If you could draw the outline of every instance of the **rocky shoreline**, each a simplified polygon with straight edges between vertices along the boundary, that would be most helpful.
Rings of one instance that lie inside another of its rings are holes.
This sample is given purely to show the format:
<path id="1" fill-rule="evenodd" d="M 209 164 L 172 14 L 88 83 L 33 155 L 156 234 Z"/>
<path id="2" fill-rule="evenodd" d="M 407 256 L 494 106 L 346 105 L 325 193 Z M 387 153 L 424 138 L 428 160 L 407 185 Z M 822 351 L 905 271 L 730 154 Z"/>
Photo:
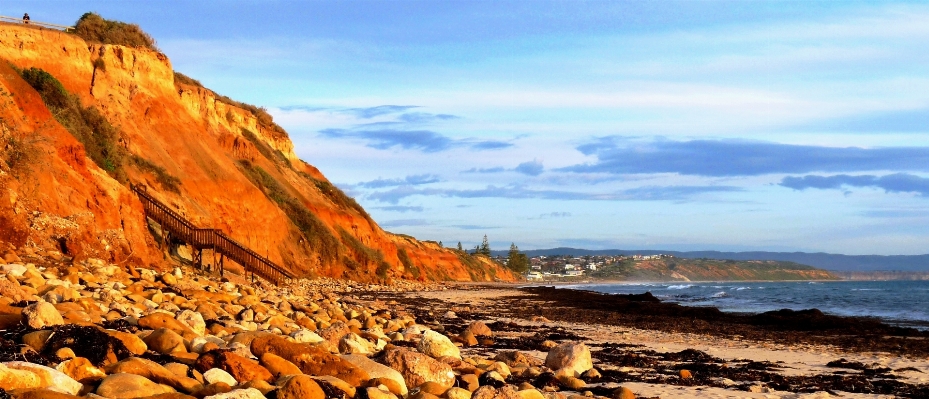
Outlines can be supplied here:
<path id="1" fill-rule="evenodd" d="M 76 263 L 56 252 L 6 251 L 0 266 L 0 398 L 166 398 L 555 399 L 658 397 L 796 397 L 840 394 L 844 397 L 929 397 L 925 336 L 867 326 L 876 334 L 898 333 L 891 344 L 867 351 L 853 345 L 843 352 L 842 340 L 824 330 L 781 329 L 747 324 L 738 331 L 740 320 L 699 318 L 685 310 L 666 308 L 648 298 L 602 298 L 575 291 L 465 285 L 453 286 L 398 281 L 390 285 L 363 284 L 329 279 L 299 280 L 284 288 L 235 276 L 221 278 L 182 266 L 166 272 L 107 263 L 93 258 Z M 832 336 L 834 341 L 819 341 L 819 336 Z M 703 324 L 723 326 L 715 331 Z"/>

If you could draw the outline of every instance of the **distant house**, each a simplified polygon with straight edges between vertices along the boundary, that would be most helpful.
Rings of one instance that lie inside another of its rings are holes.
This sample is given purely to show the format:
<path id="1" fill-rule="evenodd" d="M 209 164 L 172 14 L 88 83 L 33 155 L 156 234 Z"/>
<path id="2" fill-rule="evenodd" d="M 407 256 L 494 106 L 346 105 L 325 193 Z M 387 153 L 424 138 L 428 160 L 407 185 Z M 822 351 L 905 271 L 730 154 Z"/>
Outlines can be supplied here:
<path id="1" fill-rule="evenodd" d="M 581 270 L 566 270 L 565 273 L 566 276 L 579 276 L 583 275 L 583 271 Z"/>
<path id="2" fill-rule="evenodd" d="M 527 279 L 532 280 L 538 280 L 542 279 L 543 276 L 542 273 L 538 272 L 531 272 L 526 275 Z"/>

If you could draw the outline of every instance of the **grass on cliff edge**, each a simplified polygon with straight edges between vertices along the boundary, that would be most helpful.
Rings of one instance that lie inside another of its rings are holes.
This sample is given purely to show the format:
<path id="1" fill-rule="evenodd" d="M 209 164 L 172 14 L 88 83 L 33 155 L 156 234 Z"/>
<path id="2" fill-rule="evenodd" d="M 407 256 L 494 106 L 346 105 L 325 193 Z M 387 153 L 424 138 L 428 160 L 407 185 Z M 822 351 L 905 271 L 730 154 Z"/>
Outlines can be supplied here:
<path id="1" fill-rule="evenodd" d="M 124 149 L 120 143 L 120 131 L 110 124 L 102 114 L 94 107 L 83 107 L 78 97 L 68 92 L 54 76 L 39 68 L 28 68 L 30 69 L 17 70 L 24 80 L 37 91 L 57 121 L 77 139 L 84 146 L 85 152 L 97 165 L 120 183 L 128 182 L 125 167 L 130 164 L 142 172 L 152 174 L 160 185 L 165 189 L 179 194 L 180 179 L 170 174 L 162 167 L 142 157 L 130 153 Z"/>

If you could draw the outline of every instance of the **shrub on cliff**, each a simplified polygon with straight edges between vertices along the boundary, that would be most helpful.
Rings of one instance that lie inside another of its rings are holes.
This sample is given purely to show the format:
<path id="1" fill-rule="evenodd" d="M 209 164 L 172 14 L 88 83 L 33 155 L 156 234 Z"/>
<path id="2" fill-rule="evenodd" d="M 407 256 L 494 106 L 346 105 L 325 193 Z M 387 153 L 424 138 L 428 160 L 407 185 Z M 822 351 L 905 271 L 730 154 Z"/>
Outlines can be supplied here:
<path id="1" fill-rule="evenodd" d="M 158 51 L 153 38 L 146 33 L 137 25 L 102 18 L 99 14 L 89 12 L 82 15 L 76 23 L 73 33 L 79 36 L 89 42 L 127 46 L 130 47 L 140 47 Z"/>
<path id="2" fill-rule="evenodd" d="M 112 126 L 100 112 L 94 107 L 83 107 L 78 97 L 68 92 L 56 78 L 44 70 L 37 68 L 18 70 L 23 79 L 28 83 L 39 93 L 45 104 L 59 123 L 63 126 L 79 141 L 83 144 L 86 153 L 99 167 L 103 169 L 115 179 L 121 182 L 127 182 L 127 177 L 124 168 L 126 162 L 127 152 L 119 145 L 120 137 L 119 130 Z"/>

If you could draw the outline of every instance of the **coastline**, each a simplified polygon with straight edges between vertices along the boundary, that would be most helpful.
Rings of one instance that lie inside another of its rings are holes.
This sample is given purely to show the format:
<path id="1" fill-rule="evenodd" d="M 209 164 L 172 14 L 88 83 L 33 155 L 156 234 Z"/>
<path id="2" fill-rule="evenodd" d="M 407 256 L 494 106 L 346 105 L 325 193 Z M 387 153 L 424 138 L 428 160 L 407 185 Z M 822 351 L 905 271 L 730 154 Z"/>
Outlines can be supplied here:
<path id="1" fill-rule="evenodd" d="M 568 305 L 563 296 L 552 296 L 550 291 L 514 284 L 454 285 L 450 290 L 402 293 L 393 298 L 410 309 L 421 309 L 417 317 L 429 318 L 449 311 L 498 325 L 510 325 L 507 337 L 513 346 L 523 345 L 528 337 L 551 335 L 572 335 L 592 348 L 595 366 L 614 373 L 620 381 L 603 384 L 604 389 L 620 384 L 633 390 L 640 397 L 680 398 L 699 397 L 727 398 L 732 397 L 773 398 L 830 397 L 834 394 L 852 398 L 895 398 L 894 394 L 881 393 L 881 387 L 855 387 L 856 380 L 870 374 L 906 387 L 912 393 L 895 395 L 915 397 L 929 394 L 929 333 L 906 332 L 907 336 L 883 336 L 876 338 L 895 342 L 889 345 L 872 345 L 866 341 L 875 339 L 875 333 L 848 337 L 848 332 L 825 329 L 806 331 L 767 326 L 756 326 L 753 335 L 727 329 L 707 329 L 708 323 L 697 318 L 688 323 L 658 323 L 644 320 L 632 313 L 608 312 L 595 306 L 584 291 L 557 288 L 576 300 Z M 682 359 L 639 367 L 627 363 L 634 358 L 651 358 L 680 353 L 695 353 L 704 359 Z M 686 368 L 694 375 L 690 380 L 677 377 L 672 374 Z M 881 334 L 896 330 L 888 325 L 873 331 Z M 897 343 L 907 341 L 918 344 L 894 349 Z M 841 319 L 853 324 L 862 321 L 857 318 L 837 318 L 827 320 Z M 740 371 L 740 363 L 758 369 Z M 741 376 L 750 380 L 739 380 L 728 376 Z M 838 368 L 836 364 L 859 369 Z M 617 295 L 592 294 L 611 298 Z"/>

